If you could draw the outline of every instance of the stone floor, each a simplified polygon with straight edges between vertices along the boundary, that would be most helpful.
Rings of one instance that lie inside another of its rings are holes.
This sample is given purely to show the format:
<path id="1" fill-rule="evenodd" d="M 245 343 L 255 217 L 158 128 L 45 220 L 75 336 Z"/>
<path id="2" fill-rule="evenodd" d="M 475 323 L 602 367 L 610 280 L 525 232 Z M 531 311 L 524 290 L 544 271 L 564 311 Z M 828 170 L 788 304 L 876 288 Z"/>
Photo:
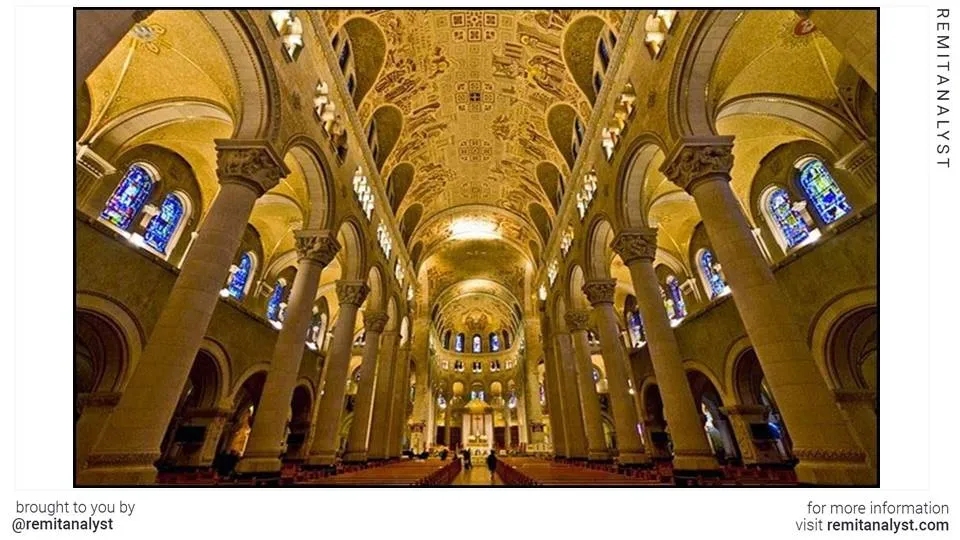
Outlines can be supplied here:
<path id="1" fill-rule="evenodd" d="M 495 485 L 500 486 L 505 485 L 499 476 L 494 475 L 491 479 L 491 475 L 484 463 L 484 466 L 475 466 L 470 469 L 463 469 L 453 481 L 450 485 L 473 486 L 486 486 Z"/>

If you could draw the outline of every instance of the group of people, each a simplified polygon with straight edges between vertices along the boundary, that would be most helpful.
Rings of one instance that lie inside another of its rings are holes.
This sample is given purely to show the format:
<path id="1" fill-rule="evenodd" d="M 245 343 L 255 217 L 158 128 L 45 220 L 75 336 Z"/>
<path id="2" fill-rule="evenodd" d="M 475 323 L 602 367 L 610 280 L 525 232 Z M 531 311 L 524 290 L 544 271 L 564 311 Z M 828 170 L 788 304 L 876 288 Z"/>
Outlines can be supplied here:
<path id="1" fill-rule="evenodd" d="M 494 451 L 492 448 L 488 453 L 485 461 L 491 475 L 491 480 L 493 477 L 496 469 L 497 459 Z M 463 467 L 468 470 L 473 468 L 472 459 L 473 454 L 469 449 L 463 448 L 460 453 L 463 463 Z M 482 455 L 482 450 L 475 450 L 476 455 Z"/>

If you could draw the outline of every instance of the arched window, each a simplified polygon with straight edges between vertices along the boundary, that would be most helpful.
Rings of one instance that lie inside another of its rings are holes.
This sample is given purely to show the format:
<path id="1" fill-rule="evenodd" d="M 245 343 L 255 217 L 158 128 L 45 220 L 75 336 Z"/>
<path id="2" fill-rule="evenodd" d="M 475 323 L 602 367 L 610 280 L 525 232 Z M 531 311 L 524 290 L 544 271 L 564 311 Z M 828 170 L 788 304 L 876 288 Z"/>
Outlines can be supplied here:
<path id="1" fill-rule="evenodd" d="M 602 78 L 599 72 L 596 72 L 594 75 L 593 83 L 595 91 L 599 93 L 602 86 L 602 82 L 603 82 Z"/>
<path id="2" fill-rule="evenodd" d="M 762 205 L 763 212 L 775 234 L 783 247 L 788 249 L 801 243 L 809 237 L 809 230 L 800 213 L 793 209 L 789 195 L 786 190 L 781 187 L 771 187 L 762 199 Z"/>
<path id="3" fill-rule="evenodd" d="M 341 70 L 345 69 L 350 55 L 350 41 L 346 40 L 340 54 L 339 63 Z"/>
<path id="4" fill-rule="evenodd" d="M 276 282 L 276 283 L 267 304 L 267 309 L 266 313 L 268 320 L 276 323 L 282 321 L 281 305 L 285 290 L 285 281 L 281 279 Z"/>
<path id="5" fill-rule="evenodd" d="M 628 313 L 627 319 L 628 327 L 633 347 L 638 348 L 645 344 L 645 334 L 641 318 L 638 310 L 636 309 Z"/>
<path id="6" fill-rule="evenodd" d="M 489 342 L 490 340 L 489 347 L 491 352 L 496 352 L 500 351 L 500 341 L 499 336 L 495 333 L 491 333 L 489 337 Z"/>
<path id="7" fill-rule="evenodd" d="M 228 295 L 240 301 L 245 295 L 248 289 L 249 281 L 254 269 L 254 260 L 252 252 L 245 252 L 241 257 L 236 269 L 231 275 L 227 287 Z"/>
<path id="8" fill-rule="evenodd" d="M 139 164 L 135 164 L 130 166 L 123 178 L 109 199 L 100 215 L 101 218 L 122 229 L 126 230 L 140 211 L 151 194 L 156 180 L 146 167 Z"/>
<path id="9" fill-rule="evenodd" d="M 722 269 L 720 264 L 716 262 L 713 254 L 710 250 L 702 249 L 698 258 L 698 261 L 705 288 L 712 299 L 729 292 L 729 288 L 722 275 Z"/>
<path id="10" fill-rule="evenodd" d="M 667 277 L 666 282 L 668 291 L 667 292 L 667 297 L 672 303 L 672 313 L 670 313 L 670 317 L 675 320 L 679 320 L 685 317 L 687 313 L 681 289 L 678 280 L 672 275 Z"/>
<path id="11" fill-rule="evenodd" d="M 456 337 L 455 348 L 455 352 L 464 352 L 465 341 L 465 337 L 463 333 L 459 333 Z"/>
<path id="12" fill-rule="evenodd" d="M 182 196 L 174 192 L 166 195 L 157 214 L 152 217 L 147 226 L 144 235 L 145 243 L 160 253 L 166 254 L 168 245 L 177 233 L 185 212 L 185 205 Z"/>
<path id="13" fill-rule="evenodd" d="M 355 77 L 351 74 L 347 81 L 348 91 L 351 95 L 351 97 L 354 93 L 355 87 L 356 86 Z"/>
<path id="14" fill-rule="evenodd" d="M 452 332 L 449 330 L 444 333 L 443 341 L 443 345 L 444 349 L 449 350 L 450 348 L 450 343 Z"/>
<path id="15" fill-rule="evenodd" d="M 804 192 L 816 210 L 819 216 L 825 224 L 830 224 L 853 210 L 851 205 L 823 162 L 818 159 L 810 159 L 798 165 L 799 171 L 799 182 Z"/>
<path id="16" fill-rule="evenodd" d="M 482 352 L 482 340 L 481 335 L 477 334 L 472 337 L 472 353 L 478 353 Z"/>
<path id="17" fill-rule="evenodd" d="M 504 349 L 509 349 L 511 345 L 509 332 L 505 329 L 503 332 L 503 345 Z"/>

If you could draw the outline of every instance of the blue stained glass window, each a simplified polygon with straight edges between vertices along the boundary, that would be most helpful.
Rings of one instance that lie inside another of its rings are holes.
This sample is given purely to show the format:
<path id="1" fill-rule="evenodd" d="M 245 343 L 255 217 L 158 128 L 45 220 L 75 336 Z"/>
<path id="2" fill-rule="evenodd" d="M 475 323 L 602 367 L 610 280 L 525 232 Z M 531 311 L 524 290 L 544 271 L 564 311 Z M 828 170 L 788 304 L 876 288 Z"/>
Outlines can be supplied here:
<path id="1" fill-rule="evenodd" d="M 811 202 L 824 223 L 829 224 L 852 211 L 851 205 L 822 161 L 814 159 L 809 161 L 800 168 L 800 185 Z"/>
<path id="2" fill-rule="evenodd" d="M 709 250 L 702 250 L 699 261 L 711 299 L 727 292 L 728 287 L 720 273 L 720 264 L 715 262 L 713 253 Z"/>
<path id="3" fill-rule="evenodd" d="M 232 274 L 229 282 L 227 288 L 230 296 L 238 300 L 242 299 L 245 293 L 247 281 L 249 278 L 252 267 L 252 258 L 249 252 L 243 254 L 237 266 L 237 270 Z"/>
<path id="4" fill-rule="evenodd" d="M 169 241 L 183 218 L 184 206 L 182 199 L 173 193 L 166 195 L 161 205 L 160 210 L 149 222 L 144 235 L 145 243 L 162 253 L 166 253 Z"/>
<path id="5" fill-rule="evenodd" d="M 472 341 L 472 349 L 473 353 L 480 353 L 482 350 L 482 340 L 480 335 L 474 335 Z"/>
<path id="6" fill-rule="evenodd" d="M 490 352 L 498 352 L 500 349 L 500 341 L 499 336 L 495 333 L 490 334 Z"/>
<path id="7" fill-rule="evenodd" d="M 797 245 L 806 239 L 809 235 L 809 231 L 806 224 L 800 214 L 792 208 L 789 194 L 782 188 L 777 188 L 769 194 L 767 202 L 767 209 L 786 240 L 787 247 L 792 247 Z"/>
<path id="8" fill-rule="evenodd" d="M 669 292 L 669 296 L 672 300 L 673 304 L 673 312 L 670 316 L 675 319 L 681 319 L 686 316 L 687 313 L 681 289 L 677 280 L 674 276 L 669 276 L 667 279 L 667 284 Z"/>
<path id="9" fill-rule="evenodd" d="M 645 341 L 645 335 L 641 318 L 638 312 L 635 310 L 628 314 L 628 325 L 631 338 L 634 347 L 638 347 L 641 342 Z"/>
<path id="10" fill-rule="evenodd" d="M 102 212 L 100 217 L 125 230 L 129 227 L 135 217 L 139 213 L 152 192 L 154 180 L 146 169 L 137 165 L 132 165 L 111 196 Z"/>
<path id="11" fill-rule="evenodd" d="M 267 305 L 267 318 L 272 321 L 278 321 L 280 316 L 280 304 L 283 298 L 284 291 L 285 287 L 283 281 L 277 281 Z"/>
<path id="12" fill-rule="evenodd" d="M 464 352 L 465 339 L 464 334 L 461 333 L 456 336 L 455 347 L 455 352 Z"/>

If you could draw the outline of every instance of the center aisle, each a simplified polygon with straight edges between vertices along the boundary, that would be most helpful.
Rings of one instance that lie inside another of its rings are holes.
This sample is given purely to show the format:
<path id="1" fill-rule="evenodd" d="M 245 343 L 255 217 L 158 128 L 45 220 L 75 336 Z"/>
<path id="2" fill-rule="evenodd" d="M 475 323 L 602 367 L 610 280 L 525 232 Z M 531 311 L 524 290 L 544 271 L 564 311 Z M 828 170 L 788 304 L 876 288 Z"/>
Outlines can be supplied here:
<path id="1" fill-rule="evenodd" d="M 505 485 L 499 476 L 495 475 L 492 480 L 489 470 L 485 466 L 481 467 L 475 466 L 470 469 L 462 469 L 460 473 L 455 477 L 451 485 L 468 486 L 501 486 Z"/>

